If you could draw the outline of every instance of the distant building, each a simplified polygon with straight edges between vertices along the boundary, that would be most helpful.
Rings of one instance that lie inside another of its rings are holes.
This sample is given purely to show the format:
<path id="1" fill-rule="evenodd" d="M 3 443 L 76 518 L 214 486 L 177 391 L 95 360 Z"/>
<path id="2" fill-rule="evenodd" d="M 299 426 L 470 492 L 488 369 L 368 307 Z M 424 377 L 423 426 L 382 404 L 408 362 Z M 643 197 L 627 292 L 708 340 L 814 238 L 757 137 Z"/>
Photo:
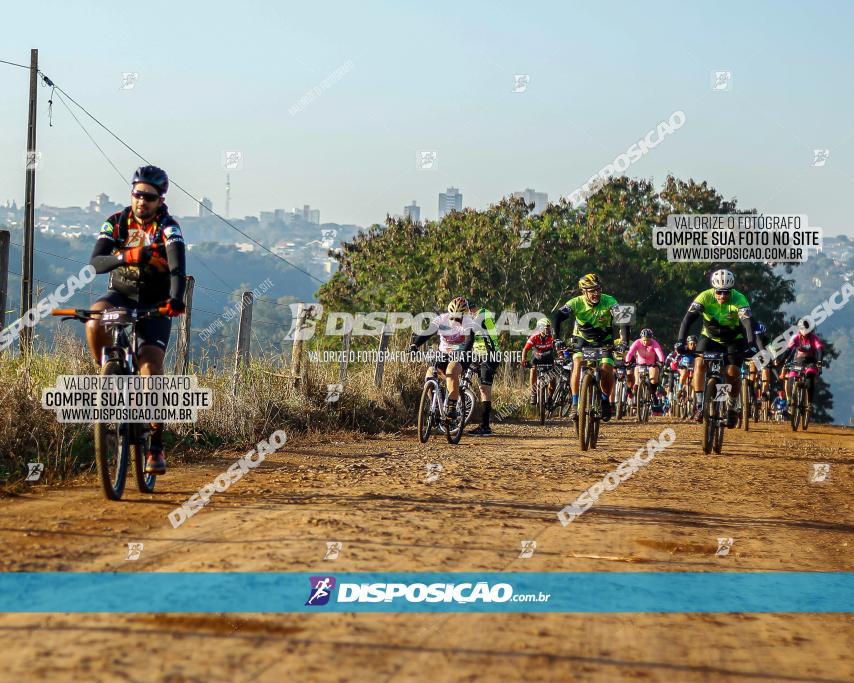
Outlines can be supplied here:
<path id="1" fill-rule="evenodd" d="M 122 211 L 124 207 L 120 204 L 111 201 L 106 193 L 100 193 L 94 201 L 90 201 L 88 207 L 88 212 L 107 216 Z"/>
<path id="2" fill-rule="evenodd" d="M 438 214 L 440 219 L 453 210 L 462 211 L 462 195 L 456 187 L 449 187 L 445 193 L 439 193 L 438 210 Z"/>
<path id="3" fill-rule="evenodd" d="M 316 209 L 309 210 L 308 222 L 315 224 L 320 224 L 320 211 Z"/>
<path id="4" fill-rule="evenodd" d="M 408 217 L 414 222 L 420 222 L 420 207 L 418 207 L 415 200 L 413 200 L 411 205 L 404 206 L 404 217 Z"/>
<path id="5" fill-rule="evenodd" d="M 526 204 L 534 204 L 534 208 L 533 213 L 536 214 L 542 213 L 547 207 L 548 203 L 548 197 L 547 193 L 536 192 L 535 190 L 529 188 L 524 190 L 523 192 L 514 192 L 511 196 L 515 198 L 519 197 L 523 198 Z"/>
<path id="6" fill-rule="evenodd" d="M 212 200 L 207 197 L 203 197 L 199 205 L 198 212 L 198 216 L 201 217 L 212 212 Z"/>

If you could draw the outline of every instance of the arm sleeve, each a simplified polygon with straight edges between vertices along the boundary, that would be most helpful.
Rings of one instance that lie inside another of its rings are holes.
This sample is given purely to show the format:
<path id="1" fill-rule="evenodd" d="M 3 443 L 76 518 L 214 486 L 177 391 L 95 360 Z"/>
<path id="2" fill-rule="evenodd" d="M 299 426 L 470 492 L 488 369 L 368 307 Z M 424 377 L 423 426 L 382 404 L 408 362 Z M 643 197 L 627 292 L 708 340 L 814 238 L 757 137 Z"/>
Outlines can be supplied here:
<path id="1" fill-rule="evenodd" d="M 661 345 L 656 341 L 655 343 L 654 350 L 659 363 L 663 364 L 665 363 L 665 359 Z"/>
<path id="2" fill-rule="evenodd" d="M 123 264 L 122 261 L 111 253 L 114 247 L 114 242 L 107 238 L 99 238 L 96 243 L 90 258 L 90 264 L 95 270 L 97 274 L 103 274 L 113 270 Z"/>
<path id="3" fill-rule="evenodd" d="M 183 241 L 174 241 L 166 245 L 166 252 L 170 276 L 170 298 L 183 301 L 186 283 L 185 245 Z"/>
<path id="4" fill-rule="evenodd" d="M 684 342 L 693 323 L 699 317 L 699 313 L 689 308 L 680 325 L 679 331 L 677 339 L 681 342 Z"/>
<path id="5" fill-rule="evenodd" d="M 561 326 L 565 320 L 569 319 L 570 315 L 570 309 L 565 305 L 553 312 L 552 319 L 552 328 L 554 332 L 554 336 L 561 339 L 560 330 Z"/>
<path id="6" fill-rule="evenodd" d="M 632 359 L 636 353 L 637 345 L 637 340 L 630 347 L 628 352 L 625 357 L 624 362 L 627 364 L 631 363 Z"/>
<path id="7" fill-rule="evenodd" d="M 745 332 L 748 344 L 755 344 L 755 337 L 753 325 L 753 321 L 750 316 L 740 318 L 741 325 Z"/>

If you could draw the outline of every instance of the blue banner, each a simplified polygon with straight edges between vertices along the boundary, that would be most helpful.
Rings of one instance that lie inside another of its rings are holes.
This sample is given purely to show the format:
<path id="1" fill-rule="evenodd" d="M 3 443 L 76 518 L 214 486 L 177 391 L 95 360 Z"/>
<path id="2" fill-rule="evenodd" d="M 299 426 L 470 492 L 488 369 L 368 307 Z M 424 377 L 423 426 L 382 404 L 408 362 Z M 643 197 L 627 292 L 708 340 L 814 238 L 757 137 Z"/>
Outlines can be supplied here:
<path id="1" fill-rule="evenodd" d="M 806 613 L 854 611 L 854 573 L 794 572 L 681 572 L 501 573 L 479 572 L 396 573 L 368 572 L 292 573 L 146 573 L 140 572 L 94 573 L 0 573 L 0 612 L 111 612 L 115 613 L 176 612 L 246 612 L 269 613 L 310 612 L 550 612 L 579 613 L 772 612 Z"/>

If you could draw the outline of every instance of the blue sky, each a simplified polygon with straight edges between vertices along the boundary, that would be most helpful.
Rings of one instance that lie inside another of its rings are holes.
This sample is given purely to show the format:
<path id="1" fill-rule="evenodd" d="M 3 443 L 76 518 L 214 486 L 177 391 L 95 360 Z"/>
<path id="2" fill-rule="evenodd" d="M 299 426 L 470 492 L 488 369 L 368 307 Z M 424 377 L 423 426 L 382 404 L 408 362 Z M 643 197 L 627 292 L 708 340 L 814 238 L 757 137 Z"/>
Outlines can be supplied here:
<path id="1" fill-rule="evenodd" d="M 30 47 L 39 47 L 41 68 L 85 107 L 194 194 L 212 197 L 215 210 L 224 210 L 223 150 L 241 150 L 244 168 L 232 172 L 232 217 L 306 204 L 320 209 L 322 221 L 369 224 L 417 199 L 424 217 L 436 217 L 438 193 L 450 185 L 461 188 L 466 206 L 483 207 L 513 191 L 531 187 L 555 197 L 568 194 L 676 110 L 685 111 L 686 124 L 628 170 L 628 175 L 661 181 L 666 173 L 708 181 L 728 198 L 767 213 L 800 213 L 830 234 L 854 234 L 848 204 L 854 182 L 852 94 L 854 4 L 849 2 L 571 3 L 226 3 L 210 2 L 149 2 L 133 8 L 115 3 L 16 3 L 3 9 L 4 31 L 0 58 L 28 64 Z M 128 189 L 55 99 L 53 128 L 46 119 L 49 89 L 40 87 L 38 202 L 81 206 L 101 190 L 122 201 Z M 0 64 L 0 201 L 23 198 L 23 157 L 26 138 L 27 72 Z M 89 121 L 83 121 L 128 178 L 139 162 Z M 288 110 L 308 91 L 349 61 L 354 68 L 294 116 Z M 438 171 L 418 170 L 415 163 L 417 150 L 437 150 Z M 732 70 L 732 89 L 712 91 L 711 71 Z M 173 191 L 168 204 L 177 215 L 195 212 L 190 200 Z M 512 93 L 514 74 L 531 76 L 526 93 Z M 120 89 L 122 72 L 137 72 L 140 78 L 132 90 Z M 824 167 L 812 167 L 814 148 L 831 150 Z"/>

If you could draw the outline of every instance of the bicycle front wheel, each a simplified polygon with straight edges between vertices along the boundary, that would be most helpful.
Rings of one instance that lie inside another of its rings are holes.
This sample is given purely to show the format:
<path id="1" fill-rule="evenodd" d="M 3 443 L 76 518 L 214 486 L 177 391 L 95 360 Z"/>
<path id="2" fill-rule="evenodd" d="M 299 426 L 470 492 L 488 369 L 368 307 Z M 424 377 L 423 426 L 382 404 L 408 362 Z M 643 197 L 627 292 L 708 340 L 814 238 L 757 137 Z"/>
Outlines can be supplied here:
<path id="1" fill-rule="evenodd" d="M 94 426 L 94 436 L 95 456 L 98 474 L 106 498 L 113 501 L 120 500 L 124 491 L 128 467 L 128 461 L 130 446 L 130 425 L 119 423 L 107 423 L 97 422 Z M 114 376 L 127 374 L 119 360 L 108 360 L 101 369 L 101 376 Z"/>
<path id="2" fill-rule="evenodd" d="M 801 429 L 806 431 L 809 425 L 811 409 L 811 404 L 808 397 L 806 386 L 802 386 L 801 391 L 801 396 L 800 405 L 802 406 L 801 411 Z"/>
<path id="3" fill-rule="evenodd" d="M 793 403 L 790 409 L 790 421 L 792 430 L 797 432 L 801 417 L 801 413 L 802 407 L 800 403 L 801 394 L 799 385 L 795 385 L 792 392 Z"/>
<path id="4" fill-rule="evenodd" d="M 708 380 L 705 387 L 703 411 L 703 450 L 705 454 L 711 453 L 713 448 L 715 435 L 716 415 L 715 406 L 717 402 L 713 400 L 716 393 L 717 380 L 713 378 Z"/>
<path id="5" fill-rule="evenodd" d="M 419 440 L 422 443 L 426 443 L 429 439 L 433 426 L 433 407 L 435 391 L 435 386 L 431 383 L 427 383 L 423 388 L 419 406 L 417 424 Z"/>
<path id="6" fill-rule="evenodd" d="M 744 377 L 741 381 L 741 409 L 742 423 L 741 425 L 744 431 L 749 431 L 749 424 L 751 417 L 751 409 L 753 404 L 752 397 L 752 388 L 750 380 Z"/>
<path id="7" fill-rule="evenodd" d="M 581 383 L 579 392 L 578 419 L 579 431 L 578 429 L 579 444 L 582 451 L 587 451 L 591 443 L 594 417 L 593 414 L 594 392 L 597 388 L 595 384 L 594 378 L 590 373 L 585 373 Z"/>
<path id="8" fill-rule="evenodd" d="M 547 410 L 547 392 L 548 386 L 546 382 L 541 382 L 540 386 L 539 386 L 537 399 L 540 424 L 544 424 L 545 422 Z"/>
<path id="9" fill-rule="evenodd" d="M 452 444 L 459 444 L 464 430 L 465 423 L 465 419 L 468 409 L 468 397 L 465 392 L 461 392 L 459 398 L 457 408 L 457 417 L 448 423 L 445 431 L 448 442 Z"/>

